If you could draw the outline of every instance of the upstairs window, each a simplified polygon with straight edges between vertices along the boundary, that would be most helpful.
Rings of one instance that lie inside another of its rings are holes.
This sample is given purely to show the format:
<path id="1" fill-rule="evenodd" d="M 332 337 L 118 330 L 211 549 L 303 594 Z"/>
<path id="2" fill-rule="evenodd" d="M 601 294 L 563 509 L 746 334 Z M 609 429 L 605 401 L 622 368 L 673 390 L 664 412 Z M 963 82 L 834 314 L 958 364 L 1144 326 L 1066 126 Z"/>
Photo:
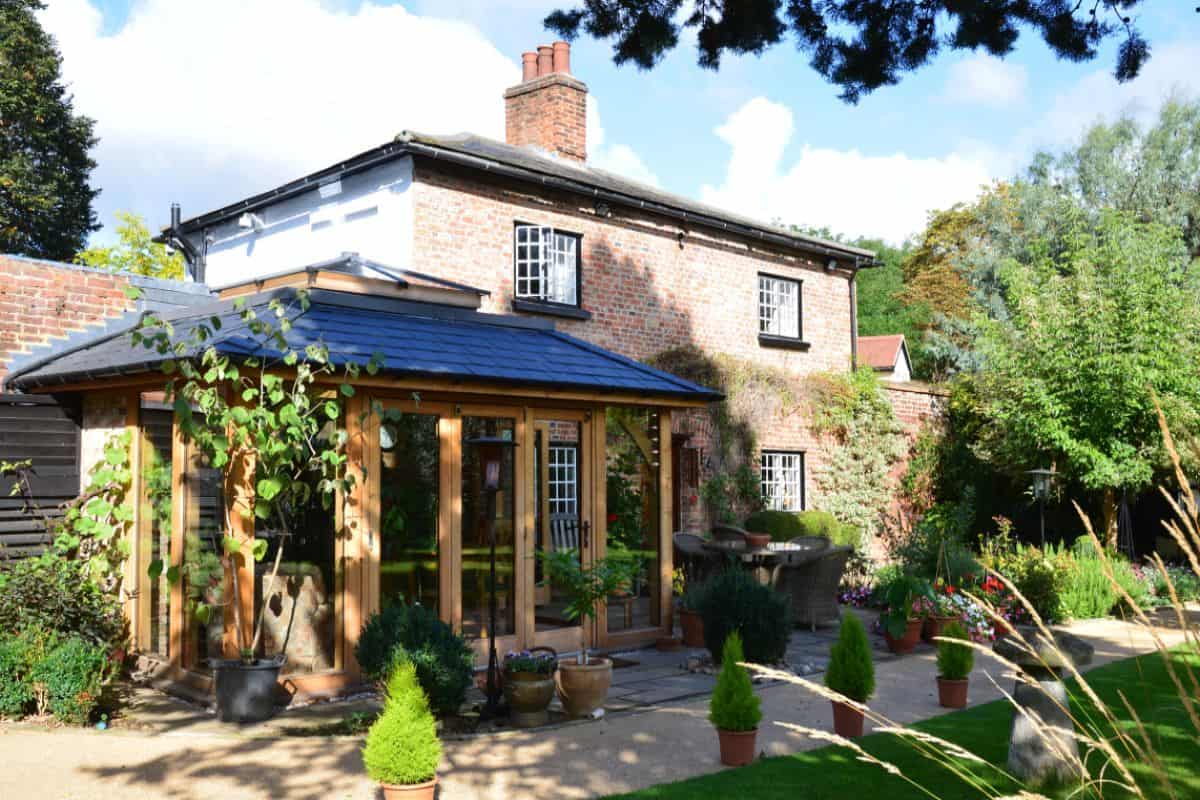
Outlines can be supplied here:
<path id="1" fill-rule="evenodd" d="M 567 233 L 545 226 L 517 224 L 515 228 L 515 297 L 521 300 L 579 306 L 580 246 L 581 237 L 577 234 Z"/>
<path id="2" fill-rule="evenodd" d="M 759 334 L 765 336 L 799 340 L 801 336 L 801 281 L 760 274 L 758 278 Z"/>
<path id="3" fill-rule="evenodd" d="M 761 455 L 761 465 L 760 472 L 762 496 L 765 507 L 771 510 L 797 512 L 804 509 L 804 453 L 792 451 L 763 451 Z"/>

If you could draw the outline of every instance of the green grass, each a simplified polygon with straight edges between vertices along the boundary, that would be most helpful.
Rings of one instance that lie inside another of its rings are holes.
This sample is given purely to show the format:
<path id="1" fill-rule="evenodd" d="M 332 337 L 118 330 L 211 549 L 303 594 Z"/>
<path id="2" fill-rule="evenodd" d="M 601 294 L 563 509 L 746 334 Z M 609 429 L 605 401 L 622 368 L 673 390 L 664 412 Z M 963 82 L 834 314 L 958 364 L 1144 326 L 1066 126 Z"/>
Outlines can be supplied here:
<path id="1" fill-rule="evenodd" d="M 994 768 L 975 765 L 972 772 L 993 791 L 970 786 L 948 769 L 925 758 L 910 745 L 891 735 L 875 734 L 859 740 L 864 749 L 877 758 L 895 765 L 918 786 L 883 771 L 880 767 L 859 761 L 849 749 L 833 746 L 792 755 L 761 760 L 750 766 L 650 788 L 620 797 L 632 800 L 732 797 L 765 799 L 843 800 L 854 797 L 893 800 L 922 799 L 967 800 L 1016 792 L 1017 785 Z M 1200 798 L 1200 744 L 1160 656 L 1154 654 L 1097 668 L 1086 675 L 1091 686 L 1110 708 L 1123 708 L 1119 692 L 1133 705 L 1166 769 L 1176 798 Z M 1013 708 L 1002 700 L 929 720 L 914 727 L 956 743 L 993 764 L 1003 765 L 1007 756 L 1007 744 Z M 1149 764 L 1132 764 L 1131 768 L 1148 797 L 1163 798 L 1172 796 L 1162 788 Z M 1096 710 L 1072 694 L 1077 716 Z M 1064 788 L 1045 792 L 1054 798 L 1067 798 L 1072 789 Z M 1129 795 L 1109 788 L 1103 798 L 1119 798 Z M 1123 711 L 1117 715 L 1132 730 L 1131 718 Z M 1073 797 L 1098 797 L 1093 790 Z M 1200 659 L 1190 655 L 1193 665 L 1200 665 Z"/>

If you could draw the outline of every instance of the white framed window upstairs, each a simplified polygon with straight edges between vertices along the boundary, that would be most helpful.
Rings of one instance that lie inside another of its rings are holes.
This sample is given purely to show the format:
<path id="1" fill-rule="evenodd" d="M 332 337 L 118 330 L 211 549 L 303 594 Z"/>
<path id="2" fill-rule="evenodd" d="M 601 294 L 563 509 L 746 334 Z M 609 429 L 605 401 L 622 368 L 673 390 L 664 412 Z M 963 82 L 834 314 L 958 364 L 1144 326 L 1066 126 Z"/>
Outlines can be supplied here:
<path id="1" fill-rule="evenodd" d="M 580 303 L 580 235 L 556 230 L 548 226 L 517 223 L 514 230 L 514 277 L 515 297 L 520 300 L 558 304 L 578 307 Z"/>
<path id="2" fill-rule="evenodd" d="M 758 274 L 758 303 L 759 335 L 799 340 L 801 336 L 801 281 L 764 274 Z"/>
<path id="3" fill-rule="evenodd" d="M 771 510 L 799 512 L 805 509 L 804 483 L 805 473 L 804 452 L 794 451 L 764 450 L 761 455 L 760 472 L 762 497 L 765 507 Z"/>

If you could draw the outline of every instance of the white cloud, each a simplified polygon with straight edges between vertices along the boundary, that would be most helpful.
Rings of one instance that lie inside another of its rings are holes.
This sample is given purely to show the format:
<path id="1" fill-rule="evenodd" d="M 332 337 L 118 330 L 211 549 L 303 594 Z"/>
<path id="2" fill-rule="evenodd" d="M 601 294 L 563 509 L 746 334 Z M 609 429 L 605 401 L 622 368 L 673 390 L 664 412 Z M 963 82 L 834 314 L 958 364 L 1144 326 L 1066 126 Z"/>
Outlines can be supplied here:
<path id="1" fill-rule="evenodd" d="M 942 93 L 942 99 L 953 104 L 984 106 L 999 108 L 1011 108 L 1025 103 L 1028 86 L 1028 73 L 1025 67 L 1010 60 L 1006 61 L 984 53 L 979 53 L 950 64 L 948 77 Z"/>
<path id="2" fill-rule="evenodd" d="M 606 134 L 600 120 L 598 100 L 589 94 L 587 101 L 586 133 L 589 165 L 638 181 L 654 186 L 660 186 L 660 179 L 644 163 L 630 146 L 622 144 L 606 145 Z"/>
<path id="3" fill-rule="evenodd" d="M 413 14 L 400 6 L 332 0 L 207 0 L 203 3 L 151 0 L 135 3 L 120 30 L 104 34 L 102 13 L 87 0 L 52 0 L 41 16 L 46 29 L 57 37 L 77 110 L 96 118 L 99 139 L 93 181 L 104 190 L 96 205 L 102 222 L 109 223 L 115 210 L 132 209 L 157 226 L 165 222 L 170 200 L 181 201 L 185 215 L 199 213 L 268 188 L 384 142 L 405 128 L 432 133 L 470 132 L 503 139 L 503 90 L 521 78 L 517 53 L 502 54 L 473 24 Z M 614 145 L 602 151 L 610 168 L 638 170 L 640 163 L 628 148 Z"/>
<path id="4" fill-rule="evenodd" d="M 796 162 L 785 166 L 782 156 L 794 133 L 794 121 L 791 109 L 760 96 L 748 102 L 715 131 L 731 147 L 731 155 L 725 181 L 719 186 L 704 185 L 700 195 L 705 202 L 750 216 L 812 226 L 826 226 L 838 233 L 879 236 L 895 244 L 924 227 L 928 211 L 972 199 L 992 175 L 982 155 L 953 153 L 942 158 L 914 158 L 901 153 L 883 156 L 866 155 L 854 149 L 844 151 L 804 145 Z"/>

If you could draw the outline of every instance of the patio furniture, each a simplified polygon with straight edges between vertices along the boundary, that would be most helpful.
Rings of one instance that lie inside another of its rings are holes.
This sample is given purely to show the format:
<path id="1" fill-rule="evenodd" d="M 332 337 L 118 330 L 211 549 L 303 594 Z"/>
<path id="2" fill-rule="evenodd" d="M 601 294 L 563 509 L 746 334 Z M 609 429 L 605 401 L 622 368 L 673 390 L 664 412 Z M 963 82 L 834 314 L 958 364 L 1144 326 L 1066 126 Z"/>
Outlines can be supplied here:
<path id="1" fill-rule="evenodd" d="M 720 524 L 715 524 L 712 529 L 713 541 L 720 542 L 728 542 L 732 541 L 745 543 L 746 539 L 747 531 L 741 528 L 732 525 Z"/>
<path id="2" fill-rule="evenodd" d="M 817 552 L 828 548 L 831 544 L 831 540 L 823 536 L 797 536 L 788 541 L 788 545 L 808 551 Z"/>
<path id="3" fill-rule="evenodd" d="M 689 581 L 703 581 L 719 567 L 720 555 L 705 548 L 706 540 L 698 535 L 686 533 L 675 533 L 673 537 L 675 560 L 683 569 Z"/>
<path id="4" fill-rule="evenodd" d="M 770 582 L 772 587 L 789 595 L 794 623 L 807 625 L 815 632 L 817 625 L 836 622 L 840 617 L 837 592 L 845 567 L 853 548 L 846 546 L 812 548 L 807 554 L 796 554 L 779 562 L 772 570 Z"/>

